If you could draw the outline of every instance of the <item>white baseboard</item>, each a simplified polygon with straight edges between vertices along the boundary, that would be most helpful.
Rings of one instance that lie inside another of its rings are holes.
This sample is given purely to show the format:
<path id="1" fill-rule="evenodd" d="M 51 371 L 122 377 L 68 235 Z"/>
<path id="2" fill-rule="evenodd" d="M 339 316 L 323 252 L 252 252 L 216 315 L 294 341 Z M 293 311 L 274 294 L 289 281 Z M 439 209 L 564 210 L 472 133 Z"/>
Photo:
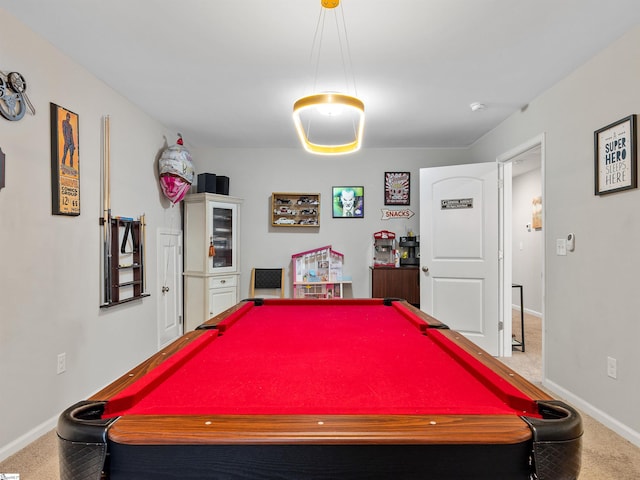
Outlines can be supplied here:
<path id="1" fill-rule="evenodd" d="M 534 316 L 538 318 L 542 318 L 542 313 L 536 311 L 531 309 L 525 308 L 524 311 L 527 314 Z M 512 309 L 520 311 L 520 305 L 512 304 Z"/>
<path id="2" fill-rule="evenodd" d="M 634 430 L 582 399 L 551 381 L 544 379 L 542 383 L 544 387 L 550 390 L 566 400 L 572 405 L 587 414 L 636 446 L 640 447 L 640 432 Z"/>
<path id="3" fill-rule="evenodd" d="M 23 435 L 6 445 L 0 447 L 0 462 L 3 461 L 27 446 L 31 443 L 52 430 L 56 427 L 58 419 L 58 414 L 56 416 L 42 423 Z"/>

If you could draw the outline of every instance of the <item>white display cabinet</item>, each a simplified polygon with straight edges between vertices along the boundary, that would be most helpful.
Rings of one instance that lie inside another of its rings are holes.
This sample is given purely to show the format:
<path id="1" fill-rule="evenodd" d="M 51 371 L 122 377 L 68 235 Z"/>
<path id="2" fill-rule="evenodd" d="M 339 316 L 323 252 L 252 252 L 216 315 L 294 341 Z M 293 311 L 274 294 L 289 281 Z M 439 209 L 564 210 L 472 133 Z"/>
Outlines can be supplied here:
<path id="1" fill-rule="evenodd" d="M 239 217 L 242 200 L 234 197 L 207 193 L 200 193 L 185 196 L 184 201 L 184 220 L 185 250 L 184 254 L 185 264 L 184 271 L 185 283 L 185 331 L 191 330 L 235 304 L 239 301 L 239 277 L 240 273 L 238 248 L 239 240 Z"/>

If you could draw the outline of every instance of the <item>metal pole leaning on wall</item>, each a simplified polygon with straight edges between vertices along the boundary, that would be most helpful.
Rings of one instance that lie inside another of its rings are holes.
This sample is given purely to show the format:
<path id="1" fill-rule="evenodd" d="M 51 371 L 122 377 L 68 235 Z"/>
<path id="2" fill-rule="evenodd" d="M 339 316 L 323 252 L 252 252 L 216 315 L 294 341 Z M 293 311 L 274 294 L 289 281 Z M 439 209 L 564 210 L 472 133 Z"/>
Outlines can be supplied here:
<path id="1" fill-rule="evenodd" d="M 104 304 L 110 304 L 112 299 L 111 296 L 111 264 L 112 260 L 111 247 L 111 219 L 110 196 L 110 119 L 107 114 L 103 120 L 103 133 L 104 137 L 103 154 L 103 216 L 101 219 L 104 241 L 103 250 Z"/>
<path id="2" fill-rule="evenodd" d="M 146 270 L 145 266 L 146 258 L 146 215 L 142 214 L 139 218 L 140 219 L 141 239 L 141 256 L 142 278 L 141 293 L 145 294 L 147 285 L 146 276 Z"/>

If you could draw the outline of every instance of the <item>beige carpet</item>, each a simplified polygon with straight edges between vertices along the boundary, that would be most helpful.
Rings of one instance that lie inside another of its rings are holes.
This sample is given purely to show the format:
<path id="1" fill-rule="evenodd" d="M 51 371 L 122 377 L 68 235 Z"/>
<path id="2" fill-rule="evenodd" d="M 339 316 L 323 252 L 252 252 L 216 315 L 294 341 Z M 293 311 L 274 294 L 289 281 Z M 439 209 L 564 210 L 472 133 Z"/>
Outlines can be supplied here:
<path id="1" fill-rule="evenodd" d="M 60 480 L 57 452 L 57 440 L 55 432 L 51 431 L 12 456 L 0 463 L 0 473 L 16 473 L 20 474 L 20 480 Z"/>
<path id="2" fill-rule="evenodd" d="M 583 462 L 580 480 L 640 480 L 640 449 L 589 417 L 583 414 L 584 427 Z M 56 437 L 54 432 L 50 432 L 19 452 L 0 463 L 0 473 L 20 473 L 20 480 L 59 480 Z M 540 385 L 541 379 L 541 363 L 540 359 L 541 341 L 541 320 L 526 314 L 525 321 L 525 353 L 514 351 L 513 357 L 502 360 L 508 365 L 533 383 Z M 514 312 L 514 331 L 519 337 L 519 312 Z"/>

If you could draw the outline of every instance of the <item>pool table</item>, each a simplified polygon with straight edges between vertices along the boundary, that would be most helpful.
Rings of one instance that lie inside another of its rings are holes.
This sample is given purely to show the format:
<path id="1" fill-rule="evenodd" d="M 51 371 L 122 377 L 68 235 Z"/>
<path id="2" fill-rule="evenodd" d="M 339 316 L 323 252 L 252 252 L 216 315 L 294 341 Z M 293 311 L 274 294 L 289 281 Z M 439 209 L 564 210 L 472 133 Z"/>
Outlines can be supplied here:
<path id="1" fill-rule="evenodd" d="M 576 479 L 580 471 L 582 427 L 580 415 L 570 406 L 549 396 L 455 331 L 400 299 L 346 299 L 324 300 L 247 299 L 185 335 L 85 401 L 73 405 L 60 415 L 58 426 L 61 478 L 66 479 L 314 479 L 549 479 Z"/>

